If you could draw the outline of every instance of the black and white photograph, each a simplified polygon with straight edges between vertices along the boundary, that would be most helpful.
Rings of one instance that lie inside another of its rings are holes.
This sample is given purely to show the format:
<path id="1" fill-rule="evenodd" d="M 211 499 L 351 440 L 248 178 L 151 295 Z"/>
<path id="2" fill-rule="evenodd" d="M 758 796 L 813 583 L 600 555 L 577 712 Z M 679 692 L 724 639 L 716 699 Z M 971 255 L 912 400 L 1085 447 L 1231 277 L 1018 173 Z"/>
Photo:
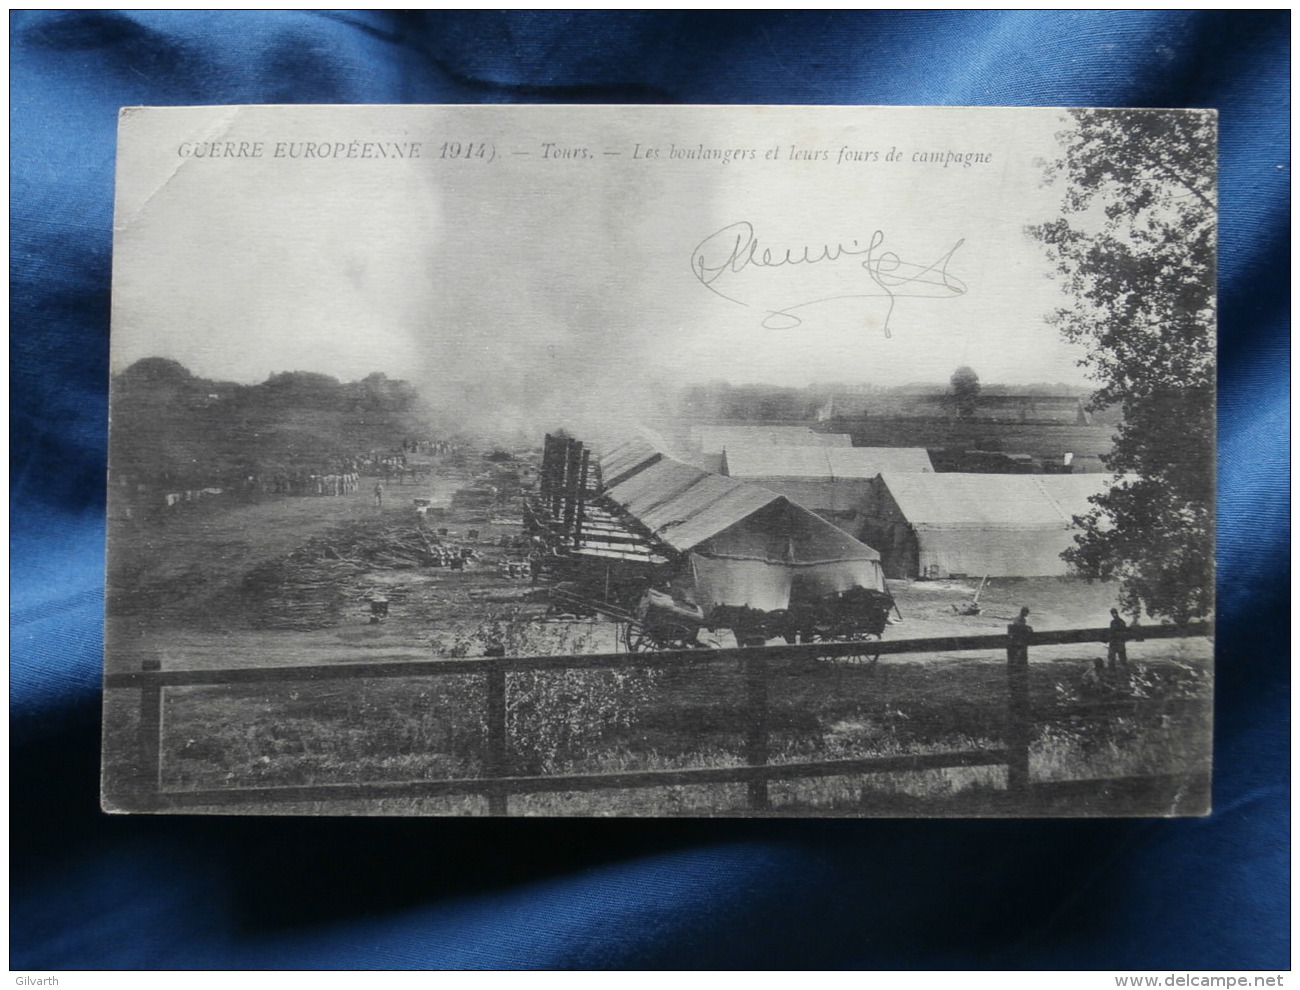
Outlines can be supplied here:
<path id="1" fill-rule="evenodd" d="M 127 108 L 120 113 L 113 251 L 102 804 L 108 812 L 264 815 L 728 817 L 1171 817 L 1209 814 L 1212 753 L 1215 475 L 1216 115 L 1210 110 L 488 105 Z"/>

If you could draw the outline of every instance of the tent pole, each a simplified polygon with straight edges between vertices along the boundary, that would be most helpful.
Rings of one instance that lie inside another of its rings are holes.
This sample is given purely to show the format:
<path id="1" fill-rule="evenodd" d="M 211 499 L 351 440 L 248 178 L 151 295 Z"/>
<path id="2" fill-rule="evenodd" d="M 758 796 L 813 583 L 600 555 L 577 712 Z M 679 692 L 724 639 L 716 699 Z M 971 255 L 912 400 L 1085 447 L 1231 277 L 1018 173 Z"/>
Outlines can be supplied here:
<path id="1" fill-rule="evenodd" d="M 886 592 L 890 597 L 893 603 L 895 612 L 898 616 L 900 622 L 904 620 L 896 600 L 889 587 L 887 578 L 885 578 L 882 570 L 882 580 Z"/>

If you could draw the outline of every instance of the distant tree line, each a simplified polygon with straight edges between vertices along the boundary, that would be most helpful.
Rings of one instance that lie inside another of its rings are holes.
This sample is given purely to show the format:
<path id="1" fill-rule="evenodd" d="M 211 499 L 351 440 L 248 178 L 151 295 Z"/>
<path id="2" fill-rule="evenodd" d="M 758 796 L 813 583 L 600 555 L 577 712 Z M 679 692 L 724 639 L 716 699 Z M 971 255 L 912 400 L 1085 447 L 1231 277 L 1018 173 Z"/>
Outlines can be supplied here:
<path id="1" fill-rule="evenodd" d="M 1098 407 L 1092 402 L 1095 389 L 1058 383 L 1004 384 L 982 382 L 972 369 L 962 368 L 945 383 L 915 383 L 893 386 L 835 383 L 815 384 L 800 388 L 760 384 L 734 385 L 720 381 L 684 386 L 678 392 L 676 414 L 689 420 L 780 421 L 804 422 L 819 419 L 850 420 L 873 417 L 984 419 L 1014 419 L 1008 400 L 1016 399 L 1074 400 L 1088 407 L 1090 423 L 1116 425 L 1121 420 L 1119 407 Z M 1049 418 L 1060 421 L 1064 414 L 1058 409 Z M 1068 419 L 1073 422 L 1073 406 L 1068 407 Z M 1036 414 L 1045 417 L 1045 405 Z"/>
<path id="2" fill-rule="evenodd" d="M 111 382 L 110 466 L 115 480 L 130 487 L 164 488 L 239 487 L 251 476 L 301 469 L 325 468 L 368 450 L 394 447 L 411 435 L 426 435 L 431 427 L 418 391 L 409 383 L 376 373 L 351 383 L 313 372 L 289 371 L 273 375 L 263 382 L 250 385 L 197 377 L 178 362 L 163 358 L 145 358 L 122 371 Z"/>

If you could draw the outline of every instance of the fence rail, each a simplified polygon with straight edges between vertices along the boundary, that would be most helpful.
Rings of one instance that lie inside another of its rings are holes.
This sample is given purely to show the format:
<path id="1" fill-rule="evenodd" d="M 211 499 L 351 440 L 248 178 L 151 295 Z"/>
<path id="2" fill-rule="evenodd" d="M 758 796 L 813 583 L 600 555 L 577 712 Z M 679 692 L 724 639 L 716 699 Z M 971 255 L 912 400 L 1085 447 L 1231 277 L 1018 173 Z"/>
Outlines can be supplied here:
<path id="1" fill-rule="evenodd" d="M 390 659 L 326 665 L 292 665 L 226 669 L 162 669 L 157 659 L 142 660 L 142 670 L 107 673 L 105 689 L 140 691 L 137 773 L 130 797 L 153 809 L 235 804 L 419 798 L 466 794 L 485 795 L 490 815 L 507 815 L 512 795 L 708 784 L 746 784 L 749 813 L 769 811 L 768 784 L 773 781 L 943 768 L 1006 765 L 1008 793 L 1023 795 L 1030 787 L 1029 748 L 1035 724 L 1079 717 L 1119 714 L 1136 706 L 1123 701 L 1036 713 L 1030 705 L 1028 649 L 1037 646 L 1109 642 L 1113 633 L 1105 627 L 1028 633 L 915 639 L 872 643 L 871 651 L 881 656 L 1005 650 L 1007 659 L 1007 733 L 999 748 L 776 764 L 769 763 L 768 681 L 778 660 L 785 666 L 861 655 L 862 643 L 825 643 L 718 649 L 690 649 L 638 654 L 616 653 L 565 656 L 428 659 Z M 162 786 L 164 691 L 167 687 L 430 676 L 485 674 L 486 743 L 482 777 L 456 779 L 169 790 Z M 738 660 L 744 669 L 744 764 L 738 766 L 539 776 L 511 776 L 507 727 L 507 673 L 628 667 L 675 668 L 722 659 Z M 1128 641 L 1204 637 L 1213 633 L 1209 623 L 1131 628 Z"/>

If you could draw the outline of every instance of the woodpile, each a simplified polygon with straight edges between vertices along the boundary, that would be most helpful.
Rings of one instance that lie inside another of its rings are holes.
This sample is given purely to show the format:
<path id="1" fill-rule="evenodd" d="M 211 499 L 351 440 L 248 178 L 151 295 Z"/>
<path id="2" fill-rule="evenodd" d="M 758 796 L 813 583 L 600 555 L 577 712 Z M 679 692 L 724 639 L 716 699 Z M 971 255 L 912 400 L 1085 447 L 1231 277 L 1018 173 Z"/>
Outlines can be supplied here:
<path id="1" fill-rule="evenodd" d="M 362 576 L 377 569 L 394 570 L 434 567 L 462 569 L 466 561 L 476 556 L 474 549 L 409 526 L 385 526 L 372 523 L 356 523 L 323 536 L 315 537 L 291 553 L 262 564 L 247 573 L 240 588 L 253 624 L 263 628 L 309 630 L 335 625 L 344 619 L 348 606 L 358 606 L 371 593 Z M 394 602 L 403 596 L 395 589 L 385 589 L 384 594 Z"/>

